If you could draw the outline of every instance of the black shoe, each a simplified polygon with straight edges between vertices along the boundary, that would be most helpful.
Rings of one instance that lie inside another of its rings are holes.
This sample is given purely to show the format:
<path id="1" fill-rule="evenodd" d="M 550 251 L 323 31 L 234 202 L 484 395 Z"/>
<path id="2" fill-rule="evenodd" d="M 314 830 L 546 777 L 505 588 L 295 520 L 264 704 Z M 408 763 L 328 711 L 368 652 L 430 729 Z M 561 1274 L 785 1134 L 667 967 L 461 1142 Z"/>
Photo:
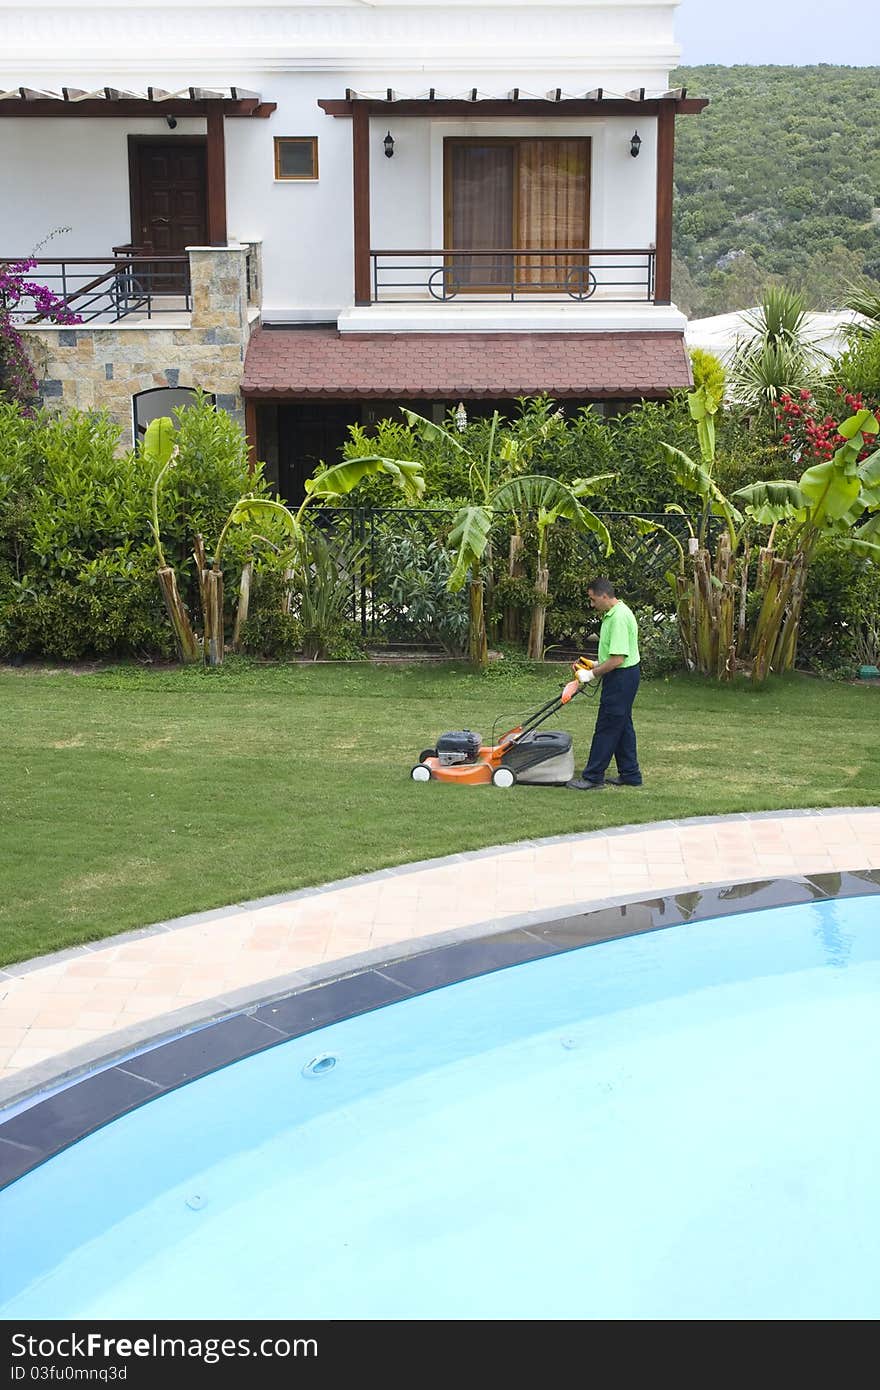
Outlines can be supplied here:
<path id="1" fill-rule="evenodd" d="M 582 777 L 572 779 L 566 784 L 569 789 L 582 790 L 602 789 L 606 782 L 598 782 L 586 780 Z"/>
<path id="2" fill-rule="evenodd" d="M 628 780 L 618 776 L 612 776 L 606 778 L 607 783 L 617 786 L 623 786 L 636 788 L 640 788 L 643 784 L 641 780 L 637 781 Z"/>

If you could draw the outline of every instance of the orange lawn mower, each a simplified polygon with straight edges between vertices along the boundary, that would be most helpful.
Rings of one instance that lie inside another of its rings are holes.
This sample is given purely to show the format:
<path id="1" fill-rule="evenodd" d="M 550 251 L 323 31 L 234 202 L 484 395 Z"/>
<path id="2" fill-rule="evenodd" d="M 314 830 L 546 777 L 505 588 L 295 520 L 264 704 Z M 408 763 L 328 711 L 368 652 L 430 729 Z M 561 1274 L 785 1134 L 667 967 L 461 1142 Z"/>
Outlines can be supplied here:
<path id="1" fill-rule="evenodd" d="M 483 745 L 481 734 L 468 730 L 447 732 L 439 737 L 435 747 L 423 751 L 416 766 L 412 768 L 411 777 L 416 782 L 438 781 L 470 786 L 490 784 L 505 789 L 517 784 L 564 785 L 574 776 L 574 758 L 571 735 L 561 730 L 539 730 L 541 726 L 582 691 L 596 692 L 600 681 L 585 683 L 584 676 L 596 664 L 583 656 L 573 666 L 575 678 L 567 682 L 560 693 L 490 745 Z"/>

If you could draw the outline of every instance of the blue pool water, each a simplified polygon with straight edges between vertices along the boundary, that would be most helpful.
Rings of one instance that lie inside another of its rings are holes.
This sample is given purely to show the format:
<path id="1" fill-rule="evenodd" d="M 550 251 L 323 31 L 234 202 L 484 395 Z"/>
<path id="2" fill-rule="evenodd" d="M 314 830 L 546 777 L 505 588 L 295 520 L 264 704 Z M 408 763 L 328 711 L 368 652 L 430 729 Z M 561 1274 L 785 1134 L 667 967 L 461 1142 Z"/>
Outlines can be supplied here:
<path id="1" fill-rule="evenodd" d="M 158 1099 L 87 1138 L 0 1193 L 0 1314 L 5 1317 L 876 1318 L 880 1313 L 880 1012 L 880 898 L 821 902 L 699 923 L 583 949 L 438 990 L 287 1043 Z M 303 1076 L 303 1065 L 324 1052 L 338 1061 L 321 1075 Z"/>

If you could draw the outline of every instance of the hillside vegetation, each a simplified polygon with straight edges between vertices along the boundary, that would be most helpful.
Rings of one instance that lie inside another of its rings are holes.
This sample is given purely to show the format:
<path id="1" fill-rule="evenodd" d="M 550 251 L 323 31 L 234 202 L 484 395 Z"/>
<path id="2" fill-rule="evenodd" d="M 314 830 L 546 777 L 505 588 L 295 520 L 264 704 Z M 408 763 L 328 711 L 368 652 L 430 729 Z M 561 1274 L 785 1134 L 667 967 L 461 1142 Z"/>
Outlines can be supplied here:
<path id="1" fill-rule="evenodd" d="M 703 114 L 677 121 L 674 288 L 676 301 L 691 315 L 713 314 L 754 305 L 767 284 L 781 281 L 803 292 L 811 309 L 838 308 L 849 282 L 880 286 L 880 73 L 879 67 L 702 66 L 678 69 L 671 81 L 711 100 Z"/>

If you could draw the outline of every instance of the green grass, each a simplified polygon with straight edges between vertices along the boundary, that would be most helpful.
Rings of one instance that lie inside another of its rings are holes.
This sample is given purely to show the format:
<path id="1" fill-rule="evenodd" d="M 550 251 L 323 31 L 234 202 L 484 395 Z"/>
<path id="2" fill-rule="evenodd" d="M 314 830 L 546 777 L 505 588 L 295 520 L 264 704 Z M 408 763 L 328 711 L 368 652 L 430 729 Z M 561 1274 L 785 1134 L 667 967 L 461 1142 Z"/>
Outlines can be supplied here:
<path id="1" fill-rule="evenodd" d="M 249 667 L 235 663 L 217 672 L 117 669 L 95 674 L 28 670 L 0 672 L 4 732 L 0 771 L 0 964 L 186 913 L 400 863 L 498 843 L 620 824 L 732 811 L 874 803 L 880 783 L 879 696 L 877 690 L 796 677 L 761 690 L 723 688 L 683 678 L 643 684 L 635 710 L 646 788 L 579 795 L 557 788 L 459 788 L 411 783 L 409 767 L 442 730 L 471 726 L 488 736 L 497 715 L 503 727 L 556 692 L 566 672 L 498 669 L 481 678 L 459 668 L 340 666 Z M 559 722 L 573 732 L 579 761 L 588 750 L 595 706 L 584 697 Z"/>

